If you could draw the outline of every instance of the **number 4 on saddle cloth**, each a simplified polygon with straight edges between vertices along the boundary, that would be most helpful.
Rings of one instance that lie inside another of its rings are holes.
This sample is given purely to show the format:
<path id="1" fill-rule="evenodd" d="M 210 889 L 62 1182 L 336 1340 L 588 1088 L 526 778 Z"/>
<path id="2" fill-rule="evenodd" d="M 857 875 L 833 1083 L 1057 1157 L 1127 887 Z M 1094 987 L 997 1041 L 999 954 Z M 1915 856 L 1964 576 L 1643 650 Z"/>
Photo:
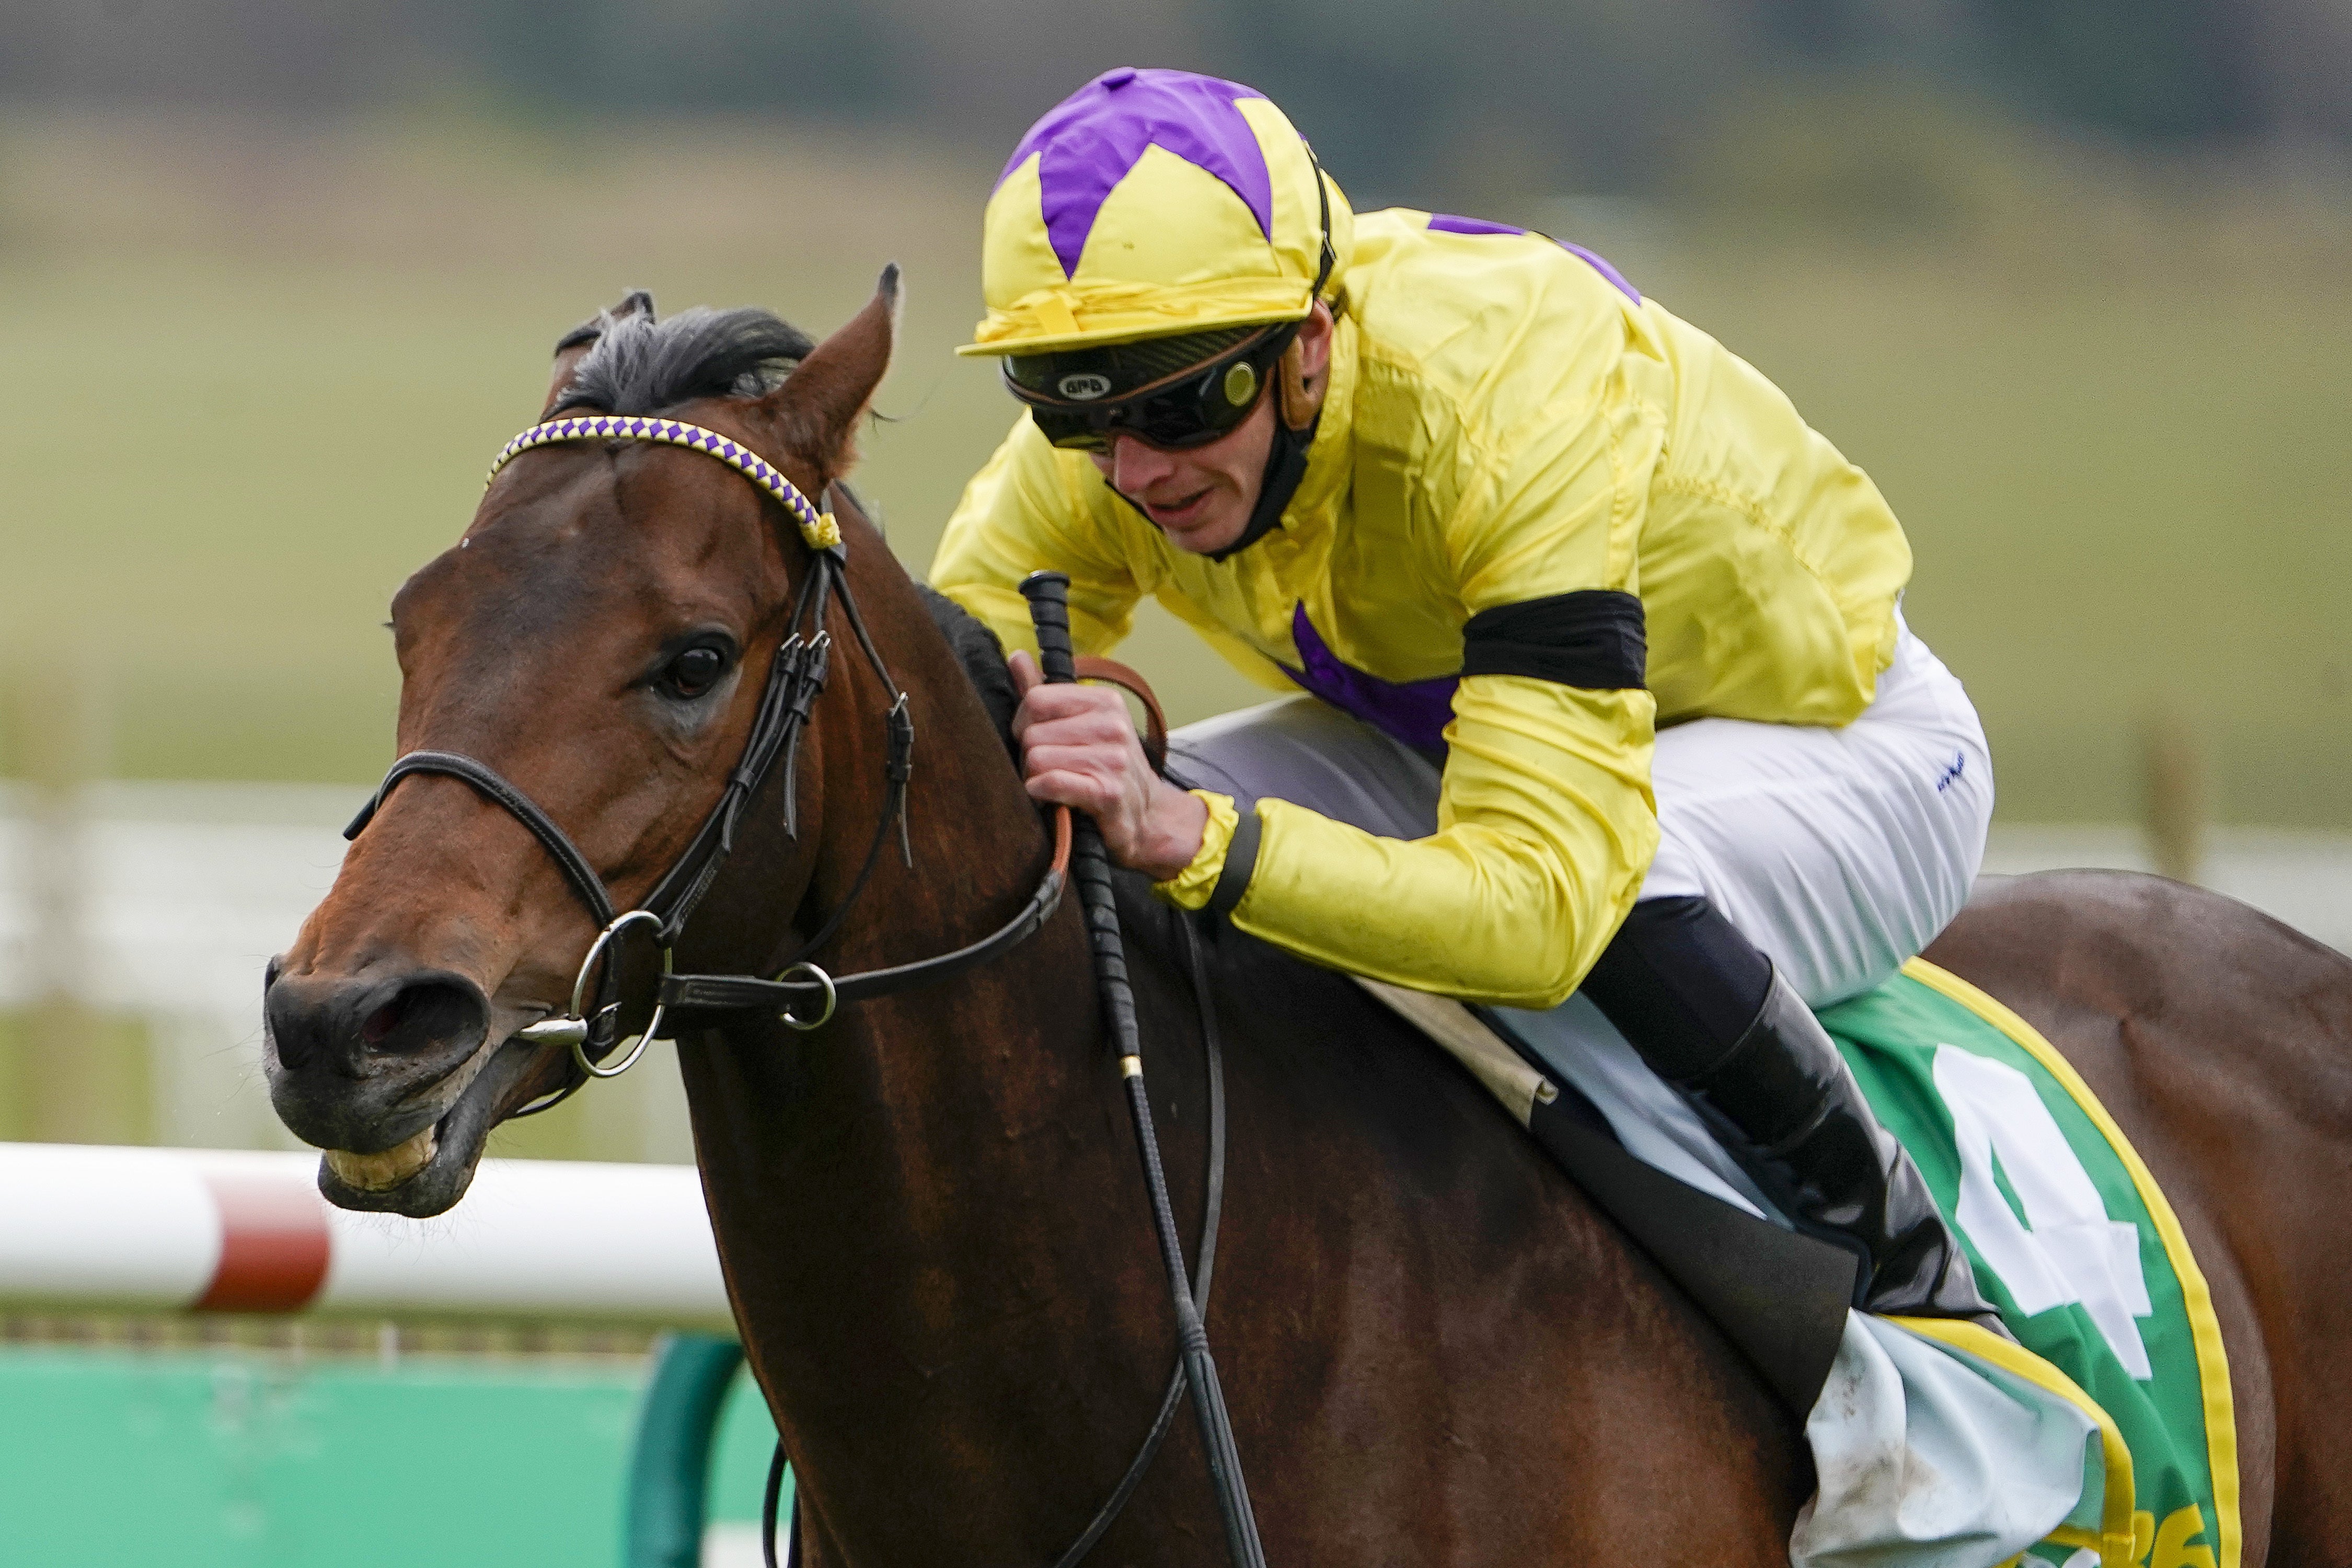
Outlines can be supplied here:
<path id="1" fill-rule="evenodd" d="M 1821 1013 L 1880 1118 L 1903 1140 L 1968 1248 L 1979 1285 L 2020 1342 L 2012 1346 L 1970 1323 L 1918 1318 L 1894 1321 L 1989 1378 L 2063 1400 L 2095 1428 L 2081 1497 L 2064 1522 L 2022 1553 L 2026 1568 L 2235 1568 L 2239 1559 L 2236 1453 L 2227 1365 L 2208 1290 L 2170 1207 L 2124 1135 L 2069 1065 L 2032 1027 L 1993 998 L 1922 959 L 1883 985 Z M 1800 1414 L 1812 1408 L 1840 1350 L 1851 1264 L 1833 1250 L 1776 1228 L 1719 1195 L 1722 1183 L 1643 1125 L 1642 1076 L 1611 1074 L 1605 1058 L 1536 1036 L 1544 1015 L 1488 1011 L 1366 981 L 1364 985 L 1464 1063 L 1727 1332 Z M 1807 1426 L 1820 1461 L 1825 1446 L 1818 1417 Z M 1828 1474 L 1817 1509 L 1835 1506 Z"/>

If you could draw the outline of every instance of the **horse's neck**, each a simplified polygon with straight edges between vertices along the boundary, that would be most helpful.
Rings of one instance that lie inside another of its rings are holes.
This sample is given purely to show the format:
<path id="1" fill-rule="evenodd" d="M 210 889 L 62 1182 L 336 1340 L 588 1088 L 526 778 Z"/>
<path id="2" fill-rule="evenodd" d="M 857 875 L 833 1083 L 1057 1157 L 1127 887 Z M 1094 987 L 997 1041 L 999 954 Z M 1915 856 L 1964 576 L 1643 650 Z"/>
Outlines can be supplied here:
<path id="1" fill-rule="evenodd" d="M 860 1084 L 887 1110 L 894 1173 L 927 1184 L 937 1167 L 961 1154 L 977 1158 L 1014 1128 L 1047 1113 L 1067 1087 L 1045 1068 L 1082 1059 L 1097 1029 L 1091 964 L 1075 918 L 1075 896 L 1049 928 L 962 976 L 845 1011 L 835 1031 L 843 1059 L 860 1063 Z M 845 916 L 829 963 L 847 972 L 904 963 L 959 949 L 1000 927 L 1028 901 L 1045 872 L 1050 847 L 1038 809 L 1027 795 L 999 737 L 950 650 L 918 605 L 900 624 L 889 654 L 917 719 L 919 736 L 906 818 L 911 864 L 887 840 L 879 866 Z M 835 908 L 853 885 L 876 826 L 881 771 L 879 713 L 888 696 L 877 689 L 855 700 L 866 711 L 850 747 L 828 747 L 822 789 L 826 844 L 803 923 Z M 957 1163 L 958 1182 L 986 1184 L 989 1169 Z"/>
<path id="2" fill-rule="evenodd" d="M 1045 829 L 977 693 L 896 563 L 875 558 L 856 575 L 856 591 L 908 702 L 916 734 L 904 819 L 907 857 L 885 812 L 886 714 L 896 696 L 865 658 L 835 605 L 831 679 L 801 751 L 797 845 L 770 844 L 775 858 L 809 858 L 799 910 L 776 908 L 757 874 L 740 881 L 716 921 L 753 931 L 751 964 L 795 957 L 806 934 L 838 919 L 838 930 L 814 960 L 837 974 L 899 965 L 950 952 L 1002 925 L 1026 903 L 1044 874 L 1050 851 Z M 796 1114 L 818 1087 L 888 1106 L 887 1139 L 918 1149 L 960 1142 L 977 1112 L 992 1108 L 1019 1118 L 1033 1100 L 1026 1063 L 1006 1071 L 997 1043 L 1037 1029 L 1037 1020 L 1091 1026 L 1091 979 L 1084 949 L 1068 917 L 964 976 L 843 1009 L 830 1026 L 767 1053 L 760 1092 L 778 1115 Z"/>
<path id="3" fill-rule="evenodd" d="M 846 1007 L 828 1027 L 803 1037 L 765 1025 L 705 1037 L 681 1052 L 707 1191 L 749 1347 L 797 1457 L 815 1478 L 858 1471 L 843 1432 L 890 1433 L 898 1473 L 922 1469 L 920 1447 L 956 1440 L 959 1408 L 1015 1410 L 1050 1380 L 1027 1344 L 1041 1312 L 1069 1316 L 1070 1330 L 1134 1319 L 1135 1350 L 1117 1332 L 1091 1331 L 1118 1400 L 1149 1409 L 1168 1335 L 1135 1286 L 1152 1283 L 1149 1231 L 1141 1226 L 1131 1156 L 1104 1117 L 1118 1112 L 1117 1077 L 1105 1075 L 1091 968 L 1073 897 L 1044 931 L 980 968 L 941 984 Z M 1046 866 L 1046 837 L 996 733 L 949 648 L 902 583 L 899 595 L 858 588 L 918 721 L 907 868 L 893 837 L 821 962 L 839 973 L 898 964 L 952 951 L 1002 924 L 1028 899 Z M 845 637 L 803 767 L 802 837 L 819 846 L 803 925 L 836 907 L 856 881 L 881 800 L 881 714 L 888 700 Z M 990 1484 L 982 1466 L 942 1466 L 976 1489 Z M 1105 1230 L 1103 1194 L 1117 1191 L 1121 1237 Z M 836 1418 L 855 1388 L 859 1418 Z"/>

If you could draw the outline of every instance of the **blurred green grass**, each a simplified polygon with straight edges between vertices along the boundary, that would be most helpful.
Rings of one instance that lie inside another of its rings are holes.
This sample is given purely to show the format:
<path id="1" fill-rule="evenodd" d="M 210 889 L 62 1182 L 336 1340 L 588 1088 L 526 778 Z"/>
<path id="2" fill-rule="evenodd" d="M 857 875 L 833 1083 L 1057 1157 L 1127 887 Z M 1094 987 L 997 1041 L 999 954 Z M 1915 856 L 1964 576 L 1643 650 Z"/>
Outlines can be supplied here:
<path id="1" fill-rule="evenodd" d="M 380 621 L 400 580 L 462 529 L 490 453 L 537 411 L 554 337 L 630 287 L 651 287 L 661 305 L 765 303 L 821 333 L 856 310 L 885 259 L 908 268 L 907 330 L 859 481 L 881 503 L 895 551 L 919 572 L 959 489 L 1010 422 L 990 367 L 951 358 L 977 310 L 977 221 L 992 169 L 960 151 L 721 127 L 590 140 L 593 152 L 477 127 L 362 127 L 301 139 L 255 127 L 60 122 L 6 126 L 0 199 L 0 661 L 17 681 L 69 680 L 108 704 L 108 767 L 122 776 L 366 781 L 389 762 L 397 676 Z M 1976 693 L 1990 727 L 2006 817 L 2105 820 L 2137 811 L 2140 731 L 2153 712 L 2183 716 L 2205 749 L 2217 814 L 2227 820 L 2352 827 L 2352 264 L 2267 267 L 2259 233 L 2215 254 L 2181 247 L 2141 207 L 2141 242 L 2084 252 L 2080 230 L 1927 243 L 1815 233 L 1756 239 L 1732 217 L 1629 226 L 1601 207 L 1580 237 L 1614 255 L 1642 287 L 1762 367 L 1890 496 L 1918 551 L 1910 618 Z M 1150 617 L 1129 651 L 1183 720 L 1259 697 L 1164 617 Z"/>

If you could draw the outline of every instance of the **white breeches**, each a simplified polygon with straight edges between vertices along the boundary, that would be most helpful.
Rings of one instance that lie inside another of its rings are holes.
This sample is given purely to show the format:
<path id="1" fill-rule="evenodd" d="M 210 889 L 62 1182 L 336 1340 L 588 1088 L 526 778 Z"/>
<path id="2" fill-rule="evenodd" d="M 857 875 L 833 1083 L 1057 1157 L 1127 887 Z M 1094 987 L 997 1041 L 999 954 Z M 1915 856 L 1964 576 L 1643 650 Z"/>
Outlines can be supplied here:
<path id="1" fill-rule="evenodd" d="M 1961 684 L 1906 626 L 1871 707 L 1843 730 L 1704 718 L 1658 733 L 1652 769 L 1662 839 L 1641 896 L 1703 895 L 1772 961 L 1807 1002 L 1820 1007 L 1878 985 L 1925 946 L 1964 904 L 1981 860 L 1994 796 L 1991 769 L 1981 727 Z M 1265 795 L 1288 800 L 1383 836 L 1412 839 L 1434 832 L 1440 774 L 1424 758 L 1367 725 L 1302 694 L 1181 728 L 1171 738 L 1171 765 L 1188 782 L 1252 801 Z"/>

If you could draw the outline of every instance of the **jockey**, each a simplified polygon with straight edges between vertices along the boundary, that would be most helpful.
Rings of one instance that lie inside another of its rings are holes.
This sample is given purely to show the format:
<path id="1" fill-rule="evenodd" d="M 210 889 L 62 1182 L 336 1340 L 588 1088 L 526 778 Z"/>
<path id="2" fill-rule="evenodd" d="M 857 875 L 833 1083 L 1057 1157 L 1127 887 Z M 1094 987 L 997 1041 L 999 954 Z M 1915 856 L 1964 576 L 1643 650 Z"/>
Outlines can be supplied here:
<path id="1" fill-rule="evenodd" d="M 1307 691 L 1444 765 L 1434 834 L 1381 837 L 1289 801 L 1185 790 L 1151 773 L 1116 693 L 1040 684 L 1025 652 L 1013 654 L 1030 793 L 1095 814 L 1113 858 L 1156 879 L 1158 894 L 1323 965 L 1475 1003 L 1548 1010 L 1580 988 L 1793 1224 L 1856 1253 L 1858 1308 L 1998 1323 L 1916 1166 L 1877 1120 L 1812 1010 L 1886 979 L 1960 908 L 1980 859 L 1992 792 L 1982 734 L 1964 692 L 1899 617 L 1911 552 L 1885 500 L 1758 373 L 1580 248 L 1504 226 L 1399 208 L 1357 215 L 1282 112 L 1252 89 L 1182 71 L 1117 68 L 1039 120 L 1014 151 L 985 210 L 984 319 L 963 353 L 996 356 L 1023 416 L 962 497 L 939 548 L 933 582 L 1019 650 L 1035 647 L 1018 583 L 1041 567 L 1068 574 L 1073 637 L 1082 653 L 1115 645 L 1148 594 L 1262 683 Z"/>

